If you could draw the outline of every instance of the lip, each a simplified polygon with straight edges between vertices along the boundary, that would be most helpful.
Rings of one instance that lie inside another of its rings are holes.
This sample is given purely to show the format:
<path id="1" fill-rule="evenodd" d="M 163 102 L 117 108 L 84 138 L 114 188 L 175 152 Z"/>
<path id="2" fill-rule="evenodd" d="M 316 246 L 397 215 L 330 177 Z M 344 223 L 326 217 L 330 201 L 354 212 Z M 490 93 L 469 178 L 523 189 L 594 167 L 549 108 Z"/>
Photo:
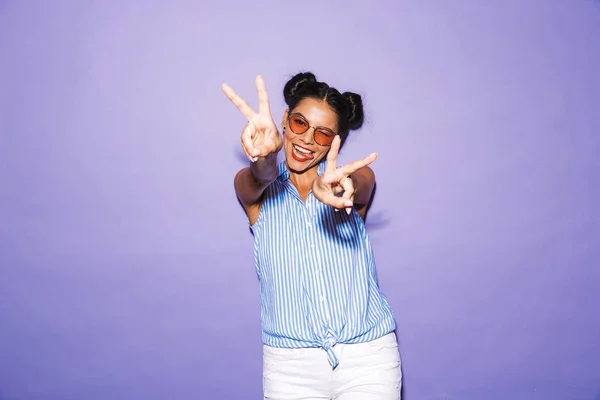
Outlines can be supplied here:
<path id="1" fill-rule="evenodd" d="M 299 162 L 303 162 L 308 161 L 314 159 L 314 154 L 316 152 L 312 150 L 303 146 L 297 145 L 299 144 L 292 143 L 292 145 L 291 154 L 294 159 Z M 310 152 L 309 154 L 306 154 L 294 149 L 295 147 Z"/>
<path id="2" fill-rule="evenodd" d="M 314 151 L 310 149 L 303 146 L 301 146 L 297 144 L 293 143 L 293 146 L 295 146 L 304 150 L 311 151 L 309 152 L 314 153 Z"/>

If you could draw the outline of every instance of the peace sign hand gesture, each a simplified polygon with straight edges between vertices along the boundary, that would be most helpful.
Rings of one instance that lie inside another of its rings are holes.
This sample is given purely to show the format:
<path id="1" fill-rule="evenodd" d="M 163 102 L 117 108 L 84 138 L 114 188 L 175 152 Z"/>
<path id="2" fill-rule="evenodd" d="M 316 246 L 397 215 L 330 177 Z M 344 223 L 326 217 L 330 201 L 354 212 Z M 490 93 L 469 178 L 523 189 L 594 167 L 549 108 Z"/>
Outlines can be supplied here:
<path id="1" fill-rule="evenodd" d="M 248 122 L 242 131 L 241 138 L 242 147 L 251 162 L 257 161 L 259 157 L 265 157 L 269 155 L 278 153 L 282 147 L 282 138 L 272 118 L 265 82 L 259 74 L 255 81 L 259 102 L 259 113 L 255 112 L 246 101 L 236 94 L 234 90 L 226 84 L 221 85 L 224 93 L 237 107 L 248 120 Z"/>
<path id="2" fill-rule="evenodd" d="M 339 135 L 336 135 L 326 158 L 326 167 L 324 173 L 315 180 L 312 187 L 313 195 L 324 204 L 334 207 L 337 211 L 345 207 L 347 213 L 350 214 L 354 199 L 355 189 L 354 184 L 350 175 L 362 168 L 369 165 L 377 158 L 377 154 L 373 153 L 363 159 L 355 161 L 338 168 L 336 164 L 341 141 Z"/>

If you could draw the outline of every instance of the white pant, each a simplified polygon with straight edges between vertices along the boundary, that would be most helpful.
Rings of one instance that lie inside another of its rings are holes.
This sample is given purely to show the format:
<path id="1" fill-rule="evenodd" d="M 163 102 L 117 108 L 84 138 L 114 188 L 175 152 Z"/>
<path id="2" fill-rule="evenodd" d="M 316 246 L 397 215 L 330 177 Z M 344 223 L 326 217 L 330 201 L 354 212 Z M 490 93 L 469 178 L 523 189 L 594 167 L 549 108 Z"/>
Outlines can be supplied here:
<path id="1" fill-rule="evenodd" d="M 400 400 L 401 378 L 401 363 L 395 334 L 391 333 L 385 336 L 367 343 L 349 344 L 338 344 L 332 347 L 339 360 L 338 366 L 332 370 L 324 350 L 315 348 L 289 349 L 263 346 L 263 391 L 265 400 L 308 400 L 317 399 L 358 400 Z"/>

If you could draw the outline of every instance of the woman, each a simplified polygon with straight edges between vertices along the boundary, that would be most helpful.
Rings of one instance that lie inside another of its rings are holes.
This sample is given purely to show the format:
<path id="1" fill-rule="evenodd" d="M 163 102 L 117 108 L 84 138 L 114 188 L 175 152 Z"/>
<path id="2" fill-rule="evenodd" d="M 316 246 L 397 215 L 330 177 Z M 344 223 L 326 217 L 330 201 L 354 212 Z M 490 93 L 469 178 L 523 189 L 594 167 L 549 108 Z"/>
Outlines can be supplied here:
<path id="1" fill-rule="evenodd" d="M 371 246 L 364 224 L 365 212 L 375 184 L 374 174 L 369 165 L 378 157 L 375 153 L 345 166 L 337 167 L 337 155 L 350 130 L 359 129 L 364 121 L 361 97 L 353 93 L 343 93 L 317 80 L 312 73 L 299 73 L 288 81 L 283 91 L 288 108 L 283 115 L 280 134 L 272 118 L 265 83 L 259 75 L 256 80 L 259 102 L 258 114 L 226 84 L 222 90 L 249 120 L 241 134 L 242 147 L 250 160 L 250 166 L 238 171 L 234 181 L 236 193 L 246 213 L 254 236 L 254 256 L 261 289 L 261 322 L 263 334 L 263 390 L 265 399 L 399 399 L 401 382 L 400 359 L 396 341 L 394 316 L 386 298 L 378 288 Z M 277 154 L 283 149 L 286 161 L 277 164 Z"/>

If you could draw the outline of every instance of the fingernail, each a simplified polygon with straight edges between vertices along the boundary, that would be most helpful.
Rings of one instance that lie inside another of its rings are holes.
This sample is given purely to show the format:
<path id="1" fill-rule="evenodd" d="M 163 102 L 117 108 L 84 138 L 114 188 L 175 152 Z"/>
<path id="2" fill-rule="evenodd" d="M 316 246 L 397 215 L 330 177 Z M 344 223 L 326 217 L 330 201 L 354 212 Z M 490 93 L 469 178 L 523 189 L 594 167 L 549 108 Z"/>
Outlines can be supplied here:
<path id="1" fill-rule="evenodd" d="M 349 208 L 347 208 L 346 211 L 349 216 L 351 212 L 351 209 Z"/>

